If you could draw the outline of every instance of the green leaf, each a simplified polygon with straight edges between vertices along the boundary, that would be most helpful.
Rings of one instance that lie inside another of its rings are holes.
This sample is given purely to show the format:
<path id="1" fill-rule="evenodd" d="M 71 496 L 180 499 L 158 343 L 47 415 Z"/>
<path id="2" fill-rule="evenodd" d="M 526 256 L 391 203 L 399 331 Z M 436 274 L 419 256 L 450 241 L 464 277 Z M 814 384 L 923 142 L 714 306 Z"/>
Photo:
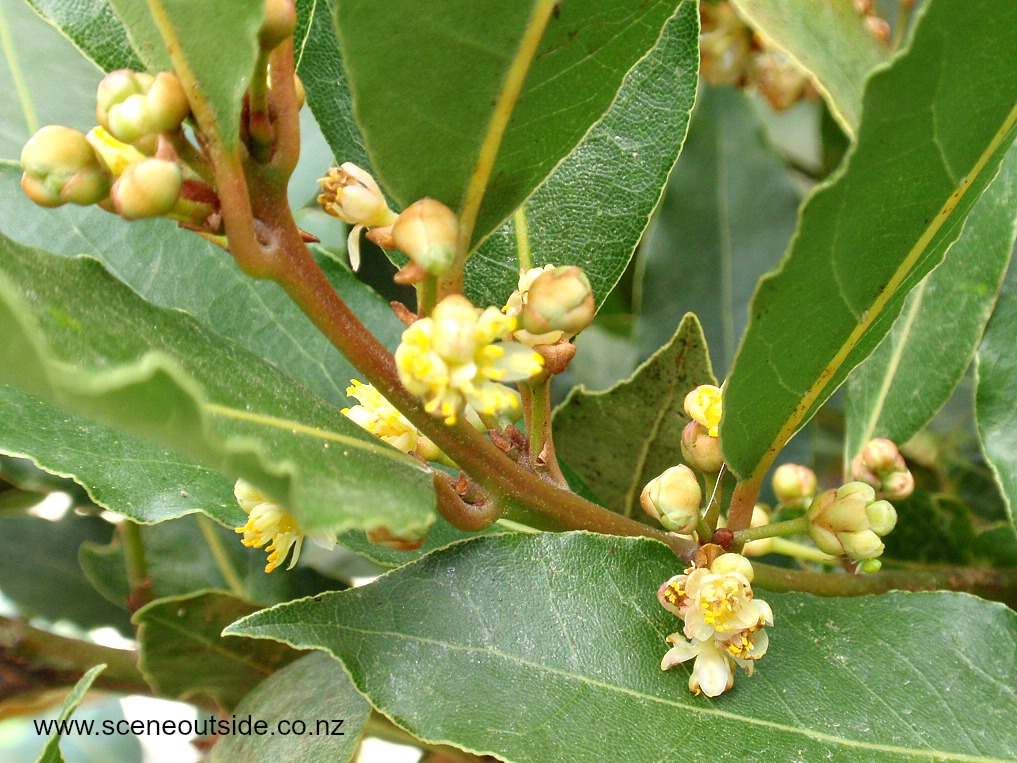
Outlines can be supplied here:
<path id="1" fill-rule="evenodd" d="M 65 700 L 62 710 L 57 720 L 66 721 L 82 701 L 97 676 L 105 669 L 106 665 L 97 665 L 84 674 L 78 681 Z M 65 763 L 59 748 L 60 732 L 56 731 L 50 737 L 38 758 L 35 763 Z"/>
<path id="2" fill-rule="evenodd" d="M 869 80 L 858 141 L 840 171 L 805 202 L 797 235 L 781 268 L 761 282 L 752 303 L 750 322 L 726 385 L 721 440 L 728 466 L 741 478 L 759 479 L 777 451 L 886 334 L 910 291 L 939 261 L 959 232 L 970 208 L 991 179 L 1014 137 L 1017 109 L 1017 39 L 1007 31 L 1017 20 L 1017 6 L 1006 0 L 990 0 L 975 15 L 964 0 L 939 0 L 926 6 L 909 50 Z M 991 81 L 977 73 L 995 71 Z"/>
<path id="3" fill-rule="evenodd" d="M 1017 346 L 1014 341 L 1017 330 L 1017 267 L 1010 266 L 994 312 L 989 321 L 977 354 L 976 367 L 977 386 L 976 393 L 976 418 L 978 434 L 985 457 L 1002 492 L 1010 522 L 1014 525 L 1017 502 L 1017 408 L 1013 405 L 1017 391 Z"/>
<path id="4" fill-rule="evenodd" d="M 768 143 L 761 120 L 746 95 L 733 88 L 716 88 L 702 85 L 683 153 L 673 172 L 658 215 L 650 229 L 641 252 L 641 311 L 639 317 L 640 356 L 648 356 L 667 341 L 677 324 L 676 303 L 700 317 L 718 374 L 722 377 L 731 364 L 738 341 L 748 319 L 748 306 L 752 291 L 761 276 L 777 264 L 795 229 L 800 193 L 792 175 Z"/>
<path id="5" fill-rule="evenodd" d="M 379 178 L 402 207 L 424 196 L 434 197 L 462 213 L 472 247 L 501 224 L 576 145 L 613 102 L 627 71 L 654 46 L 675 6 L 674 0 L 648 0 L 636 7 L 607 0 L 558 5 L 552 0 L 522 2 L 437 0 L 424 5 L 408 0 L 380 3 L 369 0 L 345 0 L 337 5 L 338 36 L 353 96 L 355 112 Z"/>
<path id="6" fill-rule="evenodd" d="M 205 513 L 224 525 L 241 526 L 247 518 L 233 496 L 234 479 L 194 463 L 176 453 L 118 430 L 69 413 L 54 404 L 44 402 L 14 387 L 0 382 L 0 449 L 5 453 L 27 457 L 49 473 L 72 477 L 86 489 L 91 500 L 99 506 L 125 515 L 139 522 L 158 522 L 198 511 Z"/>
<path id="7" fill-rule="evenodd" d="M 660 197 L 682 145 L 697 88 L 699 15 L 696 3 L 686 0 L 680 3 L 654 47 L 628 72 L 611 107 L 509 221 L 484 242 L 467 264 L 466 294 L 477 304 L 503 305 L 517 284 L 520 242 L 527 249 L 534 264 L 581 265 L 589 278 L 599 306 L 623 273 Z"/>
<path id="8" fill-rule="evenodd" d="M 188 517 L 139 528 L 144 547 L 146 567 L 153 597 L 181 596 L 208 589 L 229 591 L 251 602 L 267 605 L 345 587 L 301 565 L 291 570 L 280 569 L 265 575 L 265 551 L 243 546 L 233 528 L 222 528 L 198 517 Z M 79 550 L 78 559 L 87 578 L 104 597 L 115 604 L 126 606 L 130 585 L 127 576 L 122 544 L 115 538 L 108 546 L 86 541 Z"/>
<path id="9" fill-rule="evenodd" d="M 852 458 L 873 437 L 885 437 L 902 444 L 923 428 L 946 402 L 969 367 L 997 298 L 1017 234 L 1017 147 L 1011 147 L 998 174 L 973 207 L 959 237 L 948 250 L 944 261 L 909 295 L 906 306 L 890 332 L 868 358 L 852 372 L 847 385 L 847 430 L 846 459 Z"/>
<path id="10" fill-rule="evenodd" d="M 216 135 L 228 150 L 238 143 L 242 100 L 250 82 L 259 52 L 258 36 L 265 14 L 265 0 L 231 0 L 227 7 L 219 0 L 108 0 L 126 29 L 133 47 L 150 71 L 177 71 L 189 88 L 189 100 L 207 135 Z M 186 67 L 186 72 L 175 67 L 171 51 L 178 65 Z"/>
<path id="11" fill-rule="evenodd" d="M 60 34 L 41 19 L 23 2 L 3 2 L 0 6 L 0 94 L 4 107 L 0 112 L 0 159 L 18 159 L 24 144 L 35 131 L 47 124 L 62 124 L 86 131 L 94 124 L 95 90 L 101 72 L 80 55 Z"/>
<path id="12" fill-rule="evenodd" d="M 32 516 L 13 517 L 0 519 L 0 556 L 4 561 L 0 568 L 0 590 L 28 616 L 40 616 L 52 621 L 69 620 L 84 629 L 108 626 L 114 626 L 124 633 L 130 633 L 129 619 L 122 609 L 111 604 L 95 590 L 78 564 L 78 548 L 85 543 L 107 543 L 114 529 L 109 523 L 96 517 L 82 516 L 69 512 L 59 522 Z"/>
<path id="13" fill-rule="evenodd" d="M 862 761 L 1007 760 L 1017 754 L 1010 716 L 1017 695 L 1008 679 L 1017 669 L 1017 614 L 1000 605 L 953 593 L 901 593 L 845 599 L 821 599 L 805 594 L 764 594 L 775 613 L 769 648 L 752 679 L 740 673 L 732 693 L 714 700 L 689 694 L 686 668 L 660 671 L 666 636 L 681 624 L 656 601 L 656 588 L 683 566 L 666 547 L 650 540 L 572 533 L 529 536 L 492 536 L 459 543 L 386 575 L 365 587 L 268 609 L 229 627 L 228 632 L 328 650 L 343 662 L 358 689 L 380 710 L 424 741 L 440 741 L 512 762 L 758 759 L 759 750 L 775 750 L 774 759 Z M 653 733 L 627 733 L 632 729 L 652 729 Z"/>
<path id="14" fill-rule="evenodd" d="M 251 717 L 268 722 L 268 728 L 275 728 L 278 721 L 303 721 L 308 729 L 307 735 L 270 736 L 230 735 L 223 738 L 212 748 L 211 763 L 273 763 L 298 760 L 302 763 L 347 763 L 355 753 L 364 726 L 370 713 L 370 705 L 356 690 L 339 664 L 330 656 L 320 653 L 309 655 L 278 671 L 266 679 L 240 703 L 235 712 L 238 717 Z"/>
<path id="15" fill-rule="evenodd" d="M 732 0 L 733 4 L 745 19 L 809 72 L 840 125 L 852 136 L 857 133 L 862 113 L 863 93 L 867 76 L 876 66 L 889 60 L 891 51 L 887 45 L 877 40 L 865 26 L 862 15 L 856 10 L 853 0 Z"/>
<path id="16" fill-rule="evenodd" d="M 581 386 L 574 389 L 554 413 L 554 436 L 556 452 L 609 508 L 627 516 L 638 514 L 640 491 L 649 480 L 681 461 L 680 443 L 682 430 L 690 420 L 683 408 L 684 396 L 698 385 L 715 382 L 702 329 L 694 314 L 687 314 L 670 342 L 636 370 L 632 377 L 603 392 L 588 392 Z"/>
<path id="17" fill-rule="evenodd" d="M 167 444 L 223 473 L 242 475 L 290 509 L 305 532 L 369 529 L 384 525 L 396 532 L 423 530 L 432 522 L 434 499 L 429 470 L 357 427 L 338 411 L 262 360 L 207 330 L 186 314 L 150 306 L 89 258 L 67 259 L 3 241 L 0 263 L 0 378 L 81 413 Z"/>
<path id="18" fill-rule="evenodd" d="M 220 634 L 226 626 L 237 619 L 258 611 L 259 607 L 221 592 L 204 592 L 196 594 L 159 599 L 138 610 L 134 615 L 140 651 L 139 668 L 158 696 L 183 700 L 209 698 L 223 708 L 232 708 L 249 692 L 274 671 L 292 661 L 296 655 L 292 650 L 280 644 L 262 642 Z"/>
<path id="19" fill-rule="evenodd" d="M 297 72 L 305 88 L 307 103 L 319 125 L 338 163 L 350 161 L 369 171 L 371 166 L 362 137 L 354 119 L 350 92 L 346 73 L 342 65 L 334 24 L 334 0 L 297 0 L 298 24 L 295 32 Z M 323 167 L 320 174 L 324 175 L 327 168 Z"/>
<path id="20" fill-rule="evenodd" d="M 131 47 L 127 32 L 113 10 L 110 0 L 75 0 L 71 2 L 64 0 L 26 0 L 32 7 L 60 30 L 78 49 L 101 69 L 106 72 L 122 68 L 142 70 L 143 65 Z M 63 93 L 63 79 L 60 88 L 47 88 L 48 93 Z M 88 114 L 95 112 L 93 107 Z M 92 96 L 94 102 L 94 85 Z"/>

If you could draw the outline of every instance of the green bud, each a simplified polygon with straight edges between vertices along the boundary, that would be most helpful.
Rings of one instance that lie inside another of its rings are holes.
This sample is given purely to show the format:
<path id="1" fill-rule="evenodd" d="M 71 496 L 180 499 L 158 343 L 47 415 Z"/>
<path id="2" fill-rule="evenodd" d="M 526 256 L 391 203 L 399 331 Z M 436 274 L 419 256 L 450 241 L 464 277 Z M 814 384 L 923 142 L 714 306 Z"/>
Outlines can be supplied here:
<path id="1" fill-rule="evenodd" d="M 905 469 L 904 471 L 893 472 L 882 478 L 879 494 L 882 497 L 893 500 L 899 500 L 909 497 L 913 492 L 915 487 L 915 483 L 913 475 L 909 470 Z"/>
<path id="2" fill-rule="evenodd" d="M 896 513 L 891 504 L 883 500 L 875 500 L 875 492 L 872 487 L 860 482 L 851 482 L 838 489 L 825 491 L 815 498 L 806 513 L 806 517 L 809 521 L 809 533 L 816 545 L 824 552 L 857 560 L 874 559 L 882 553 L 884 547 L 880 537 L 891 531 L 896 523 Z"/>
<path id="3" fill-rule="evenodd" d="M 870 529 L 878 535 L 883 536 L 887 534 L 893 530 L 897 521 L 897 514 L 892 504 L 885 500 L 879 500 L 869 504 L 866 508 L 866 512 L 870 525 Z"/>
<path id="4" fill-rule="evenodd" d="M 392 238 L 395 246 L 431 275 L 440 275 L 446 272 L 454 261 L 459 232 L 459 222 L 454 212 L 442 203 L 430 198 L 423 198 L 412 204 L 403 211 L 392 226 Z"/>
<path id="5" fill-rule="evenodd" d="M 865 559 L 856 567 L 856 572 L 865 574 L 869 574 L 877 572 L 880 570 L 882 565 L 880 559 Z"/>
<path id="6" fill-rule="evenodd" d="M 174 163 L 158 159 L 145 159 L 128 167 L 114 185 L 110 195 L 116 213 L 128 220 L 162 216 L 171 212 L 180 196 L 182 181 L 180 168 Z"/>
<path id="7" fill-rule="evenodd" d="M 83 134 L 73 129 L 61 126 L 47 126 L 39 130 L 25 145 L 20 156 L 23 169 L 22 188 L 28 197 L 41 206 L 54 207 L 67 203 L 86 205 L 97 203 L 108 197 L 112 180 L 109 171 Z"/>
<path id="8" fill-rule="evenodd" d="M 779 502 L 786 507 L 799 509 L 807 507 L 815 495 L 817 487 L 817 478 L 813 470 L 801 465 L 788 463 L 782 465 L 775 470 L 772 479 L 772 487 Z"/>
<path id="9" fill-rule="evenodd" d="M 558 330 L 569 336 L 576 335 L 592 323 L 596 310 L 592 288 L 583 270 L 576 266 L 561 266 L 541 274 L 529 287 L 525 304 L 520 315 L 521 327 L 532 334 L 541 334 Z"/>
<path id="10" fill-rule="evenodd" d="M 683 430 L 681 440 L 681 449 L 684 458 L 689 465 L 705 473 L 714 474 L 719 471 L 724 462 L 719 443 L 719 438 L 710 436 L 706 427 L 695 421 L 691 421 Z"/>
<path id="11" fill-rule="evenodd" d="M 294 32 L 297 18 L 295 5 L 289 0 L 267 0 L 265 4 L 265 15 L 263 24 L 259 32 L 259 44 L 263 51 L 269 51 L 275 48 Z"/>
<path id="12" fill-rule="evenodd" d="M 188 99 L 180 81 L 173 73 L 163 72 L 153 76 L 128 70 L 118 70 L 110 73 L 100 84 L 97 93 L 96 115 L 100 125 L 115 138 L 125 143 L 133 143 L 150 138 L 158 134 L 177 130 L 188 115 L 190 110 Z"/>
<path id="13" fill-rule="evenodd" d="M 646 513 L 659 521 L 668 530 L 681 533 L 689 533 L 696 525 L 699 518 L 699 508 L 702 501 L 702 493 L 696 474 L 685 465 L 678 465 L 668 469 L 645 486 L 640 495 L 640 503 Z"/>

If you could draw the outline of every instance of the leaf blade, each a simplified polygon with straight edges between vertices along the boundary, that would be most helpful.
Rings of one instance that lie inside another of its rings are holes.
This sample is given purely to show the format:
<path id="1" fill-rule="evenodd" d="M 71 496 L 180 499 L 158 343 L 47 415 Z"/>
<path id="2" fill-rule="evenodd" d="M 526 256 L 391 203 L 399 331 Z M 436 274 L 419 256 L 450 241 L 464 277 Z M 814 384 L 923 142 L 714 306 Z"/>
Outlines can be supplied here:
<path id="1" fill-rule="evenodd" d="M 964 595 L 898 593 L 849 599 L 821 599 L 799 594 L 765 594 L 776 614 L 769 651 L 751 680 L 740 674 L 733 693 L 714 701 L 688 693 L 684 668 L 666 674 L 659 669 L 665 637 L 679 622 L 656 603 L 655 589 L 679 567 L 671 551 L 652 541 L 571 533 L 533 536 L 490 536 L 450 546 L 358 589 L 266 610 L 229 627 L 228 632 L 327 649 L 344 663 L 359 690 L 398 723 L 427 741 L 448 741 L 476 753 L 490 753 L 512 762 L 705 759 L 702 739 L 724 739 L 706 754 L 736 761 L 754 757 L 760 749 L 792 750 L 808 761 L 834 754 L 847 761 L 1000 760 L 1015 753 L 1006 713 L 1014 687 L 985 673 L 983 658 L 1008 675 L 1017 660 L 1011 652 L 1017 617 L 1005 607 Z M 437 658 L 448 670 L 438 692 L 418 679 L 411 664 L 433 664 Z M 964 637 L 929 644 L 925 634 L 945 628 Z M 650 725 L 655 734 L 618 733 Z M 511 587 L 490 570 L 513 575 Z M 966 700 L 954 703 L 945 686 Z"/>
<path id="2" fill-rule="evenodd" d="M 976 112 L 967 111 L 972 96 L 970 67 L 983 64 L 1017 72 L 1017 44 L 1001 37 L 996 10 L 1004 17 L 1016 9 L 1005 2 L 977 20 L 957 0 L 944 0 L 926 7 L 908 52 L 869 80 L 864 121 L 856 146 L 840 173 L 810 197 L 802 211 L 800 229 L 779 271 L 761 281 L 753 302 L 752 318 L 725 389 L 725 416 L 721 426 L 721 442 L 728 464 L 739 477 L 759 480 L 782 446 L 844 379 L 848 371 L 868 355 L 899 313 L 908 290 L 936 265 L 959 232 L 964 217 L 990 179 L 1014 137 L 1017 120 L 1017 86 L 1002 90 L 990 87 Z M 808 325 L 822 340 L 802 343 L 800 326 Z M 939 67 L 937 88 L 928 87 L 929 66 Z M 882 199 L 892 196 L 898 201 L 891 211 L 884 208 Z M 902 194 L 897 172 L 911 180 Z"/>

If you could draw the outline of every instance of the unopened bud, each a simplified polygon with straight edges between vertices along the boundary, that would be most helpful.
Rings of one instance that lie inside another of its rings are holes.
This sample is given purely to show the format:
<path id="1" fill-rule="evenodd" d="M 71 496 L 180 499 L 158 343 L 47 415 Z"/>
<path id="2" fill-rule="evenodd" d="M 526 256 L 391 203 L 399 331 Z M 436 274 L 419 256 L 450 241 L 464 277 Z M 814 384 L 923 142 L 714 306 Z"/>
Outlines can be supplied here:
<path id="1" fill-rule="evenodd" d="M 259 32 L 259 44 L 263 51 L 269 51 L 275 48 L 294 32 L 297 20 L 296 9 L 292 0 L 268 0 L 265 4 L 265 15 L 263 24 Z"/>
<path id="2" fill-rule="evenodd" d="M 163 72 L 154 76 L 128 70 L 116 70 L 105 77 L 98 87 L 96 113 L 98 123 L 115 138 L 126 143 L 134 143 L 158 134 L 177 130 L 190 112 L 189 102 L 180 80 L 173 73 Z"/>
<path id="3" fill-rule="evenodd" d="M 412 551 L 421 547 L 427 538 L 427 531 L 420 533 L 412 533 L 396 534 L 385 526 L 366 532 L 368 541 L 388 549 L 398 551 Z"/>
<path id="4" fill-rule="evenodd" d="M 683 456 L 689 465 L 705 473 L 716 474 L 724 463 L 718 438 L 710 436 L 706 427 L 696 421 L 691 421 L 683 430 L 681 440 L 681 448 Z"/>
<path id="5" fill-rule="evenodd" d="M 817 478 L 814 472 L 808 467 L 796 464 L 787 463 L 782 465 L 775 470 L 772 479 L 772 487 L 779 502 L 789 508 L 799 509 L 807 507 L 815 495 L 817 488 Z"/>
<path id="6" fill-rule="evenodd" d="M 873 487 L 877 492 L 877 497 L 897 500 L 908 497 L 914 491 L 914 479 L 896 445 L 890 440 L 883 438 L 876 438 L 867 443 L 851 463 L 852 477 Z"/>
<path id="7" fill-rule="evenodd" d="M 773 537 L 746 542 L 742 551 L 745 556 L 761 556 L 771 552 L 773 545 Z M 766 509 L 759 505 L 754 505 L 752 515 L 750 522 L 750 528 L 760 527 L 769 525 L 771 521 L 770 516 Z"/>
<path id="8" fill-rule="evenodd" d="M 576 266 L 560 266 L 539 275 L 530 286 L 520 317 L 521 328 L 533 334 L 541 334 L 553 331 L 562 331 L 564 336 L 572 336 L 580 332 L 592 323 L 596 310 L 592 288 L 583 270 Z"/>
<path id="9" fill-rule="evenodd" d="M 867 31 L 876 39 L 880 42 L 888 45 L 890 41 L 890 27 L 888 22 L 884 19 L 875 15 L 866 15 L 864 21 Z"/>
<path id="10" fill-rule="evenodd" d="M 710 566 L 710 572 L 720 575 L 732 573 L 737 573 L 741 575 L 751 584 L 754 576 L 752 565 L 745 556 L 735 553 L 724 553 L 717 557 Z"/>
<path id="11" fill-rule="evenodd" d="M 702 499 L 702 492 L 694 472 L 686 466 L 678 465 L 668 469 L 645 486 L 640 495 L 640 503 L 646 513 L 660 522 L 666 529 L 680 533 L 689 533 L 696 525 L 699 518 L 699 509 Z"/>
<path id="12" fill-rule="evenodd" d="M 861 449 L 860 456 L 863 464 L 869 469 L 877 474 L 898 469 L 904 463 L 897 447 L 891 440 L 884 438 L 877 438 L 870 441 Z"/>
<path id="13" fill-rule="evenodd" d="M 180 168 L 174 163 L 158 159 L 146 159 L 128 167 L 114 185 L 110 195 L 116 213 L 128 220 L 162 216 L 171 212 L 180 195 L 182 180 Z"/>
<path id="14" fill-rule="evenodd" d="M 46 126 L 35 133 L 24 146 L 21 155 L 21 163 L 23 168 L 22 187 L 27 196 L 40 206 L 55 207 L 67 203 L 86 205 L 97 203 L 107 197 L 112 181 L 109 171 L 83 134 L 70 128 L 59 126 Z"/>
<path id="15" fill-rule="evenodd" d="M 910 471 L 906 469 L 903 471 L 893 472 L 882 479 L 880 489 L 878 492 L 878 496 L 892 500 L 901 500 L 907 498 L 914 492 L 915 484 L 914 477 Z"/>
<path id="16" fill-rule="evenodd" d="M 323 189 L 317 200 L 327 213 L 337 217 L 349 225 L 363 225 L 367 227 L 387 226 L 393 224 L 397 217 L 389 208 L 376 181 L 369 173 L 352 163 L 348 162 L 337 168 L 330 168 L 326 176 L 318 180 Z"/>
<path id="17" fill-rule="evenodd" d="M 851 482 L 836 490 L 825 491 L 814 499 L 806 514 L 809 524 L 809 534 L 820 550 L 833 555 L 845 555 L 856 560 L 875 559 L 882 553 L 884 546 L 879 538 L 892 530 L 896 523 L 896 513 L 892 505 L 883 500 L 875 501 L 875 492 L 871 486 L 860 482 Z"/>
<path id="18" fill-rule="evenodd" d="M 454 261 L 459 232 L 458 219 L 453 211 L 442 203 L 430 198 L 423 198 L 407 207 L 398 217 L 392 227 L 391 235 L 395 246 L 431 275 L 440 275 L 446 272 Z"/>

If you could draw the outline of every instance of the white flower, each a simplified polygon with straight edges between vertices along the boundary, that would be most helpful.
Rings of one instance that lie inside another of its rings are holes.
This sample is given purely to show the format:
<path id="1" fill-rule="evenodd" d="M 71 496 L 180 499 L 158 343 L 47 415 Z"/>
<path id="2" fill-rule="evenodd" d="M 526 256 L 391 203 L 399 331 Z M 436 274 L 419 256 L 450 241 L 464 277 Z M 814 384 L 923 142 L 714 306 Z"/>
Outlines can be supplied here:
<path id="1" fill-rule="evenodd" d="M 676 665 L 694 658 L 695 660 L 688 684 L 691 691 L 696 695 L 703 693 L 710 697 L 715 697 L 730 689 L 734 682 L 734 664 L 712 639 L 688 641 L 678 632 L 667 637 L 667 641 L 673 645 L 663 658 L 661 665 L 661 670 L 667 670 Z"/>
<path id="2" fill-rule="evenodd" d="M 303 542 L 304 534 L 293 517 L 286 509 L 270 500 L 250 484 L 241 479 L 237 481 L 234 493 L 240 505 L 249 516 L 248 522 L 234 531 L 243 534 L 242 542 L 245 546 L 257 548 L 265 547 L 268 555 L 265 573 L 271 572 L 283 563 L 292 550 L 292 559 L 287 569 L 292 569 L 298 560 Z M 331 551 L 336 543 L 335 533 L 316 533 L 309 536 L 314 544 Z"/>

